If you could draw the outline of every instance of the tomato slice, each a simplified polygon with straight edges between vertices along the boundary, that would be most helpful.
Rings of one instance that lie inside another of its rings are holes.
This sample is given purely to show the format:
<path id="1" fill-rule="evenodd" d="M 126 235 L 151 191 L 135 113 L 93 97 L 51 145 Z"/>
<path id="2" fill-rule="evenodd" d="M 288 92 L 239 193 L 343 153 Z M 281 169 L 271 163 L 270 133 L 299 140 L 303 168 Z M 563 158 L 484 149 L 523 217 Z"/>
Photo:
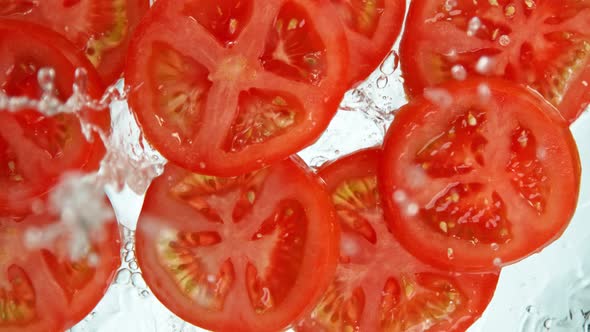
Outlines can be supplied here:
<path id="1" fill-rule="evenodd" d="M 26 215 L 35 199 L 40 199 L 55 183 L 61 174 L 69 170 L 87 170 L 96 169 L 105 151 L 102 142 L 96 134 L 90 143 L 84 138 L 78 117 L 71 114 L 62 114 L 52 117 L 44 116 L 36 110 L 26 110 L 15 113 L 0 111 L 0 186 L 5 189 L 0 192 L 0 213 L 4 215 Z M 27 23 L 8 20 L 0 20 L 0 90 L 10 96 L 24 96 L 37 99 L 43 94 L 37 80 L 38 73 L 41 68 L 51 67 L 55 70 L 55 92 L 63 101 L 72 94 L 75 68 L 85 68 L 88 74 L 87 92 L 90 97 L 98 99 L 102 95 L 103 87 L 94 69 L 85 58 L 77 56 L 76 52 L 67 40 L 52 31 Z M 80 114 L 90 122 L 108 131 L 110 124 L 110 117 L 107 110 L 101 111 L 87 110 Z"/>
<path id="2" fill-rule="evenodd" d="M 222 331 L 277 331 L 284 328 L 313 305 L 327 287 L 334 274 L 337 261 L 339 232 L 335 214 L 328 195 L 317 177 L 300 160 L 288 159 L 268 168 L 232 178 L 221 178 L 191 173 L 172 164 L 168 164 L 163 175 L 155 180 L 147 193 L 136 231 L 136 252 L 145 280 L 158 299 L 173 312 L 186 321 L 209 330 Z"/>
<path id="3" fill-rule="evenodd" d="M 349 81 L 351 85 L 363 80 L 376 69 L 392 49 L 395 41 L 399 35 L 405 14 L 406 5 L 405 0 L 330 0 L 334 5 L 345 28 L 349 50 L 351 67 L 349 71 Z"/>
<path id="4" fill-rule="evenodd" d="M 63 35 L 85 54 L 95 67 L 104 83 L 109 84 L 117 80 L 123 70 L 125 56 L 130 36 L 149 7 L 149 0 L 45 0 L 41 1 L 19 0 L 3 0 L 0 10 L 0 17 L 23 20 L 39 24 L 51 29 Z"/>
<path id="5" fill-rule="evenodd" d="M 477 79 L 463 82 L 454 82 L 426 93 L 433 100 L 440 99 L 437 104 L 425 98 L 418 98 L 400 110 L 385 139 L 380 184 L 391 228 L 398 239 L 409 251 L 427 263 L 457 270 L 492 270 L 521 259 L 541 249 L 557 238 L 567 226 L 575 210 L 580 186 L 580 161 L 574 141 L 566 123 L 554 108 L 539 96 L 519 86 L 506 81 Z M 447 98 L 433 97 L 446 94 Z"/>
<path id="6" fill-rule="evenodd" d="M 92 241 L 89 249 L 80 259 L 72 260 L 69 252 L 64 245 L 68 240 L 69 234 L 64 234 L 40 249 L 31 247 L 26 243 L 27 231 L 32 227 L 50 224 L 59 217 L 48 213 L 37 215 L 31 215 L 21 222 L 17 222 L 4 218 L 0 222 L 0 332 L 35 332 L 64 331 L 81 320 L 92 311 L 104 294 L 120 264 L 120 243 L 117 224 L 113 221 L 104 225 L 102 229 L 94 231 L 90 234 Z"/>
<path id="7" fill-rule="evenodd" d="M 340 251 L 340 260 L 334 280 L 322 299 L 313 311 L 296 325 L 297 331 L 431 331 L 464 331 L 480 316 L 491 299 L 497 284 L 498 273 L 476 274 L 460 274 L 439 270 L 423 263 L 406 251 L 389 231 L 383 215 L 377 184 L 377 169 L 382 150 L 373 148 L 359 151 L 322 167 L 318 173 L 326 182 L 338 215 L 342 231 Z"/>
<path id="8" fill-rule="evenodd" d="M 590 2 L 576 0 L 554 1 L 549 0 L 485 1 L 458 0 L 452 2 L 440 0 L 421 0 L 412 2 L 400 49 L 401 64 L 407 92 L 412 96 L 420 95 L 425 87 L 439 84 L 453 77 L 461 79 L 465 76 L 497 76 L 528 85 L 536 90 L 559 109 L 565 119 L 571 122 L 575 120 L 590 102 L 590 36 L 588 32 L 590 28 Z"/>
<path id="9" fill-rule="evenodd" d="M 287 157 L 313 142 L 325 129 L 336 111 L 347 85 L 344 79 L 348 59 L 344 35 L 329 3 L 310 0 L 229 0 L 225 1 L 166 0 L 158 1 L 143 22 L 131 43 L 125 81 L 132 87 L 129 102 L 149 142 L 168 159 L 195 172 L 219 176 L 234 176 L 255 170 Z"/>

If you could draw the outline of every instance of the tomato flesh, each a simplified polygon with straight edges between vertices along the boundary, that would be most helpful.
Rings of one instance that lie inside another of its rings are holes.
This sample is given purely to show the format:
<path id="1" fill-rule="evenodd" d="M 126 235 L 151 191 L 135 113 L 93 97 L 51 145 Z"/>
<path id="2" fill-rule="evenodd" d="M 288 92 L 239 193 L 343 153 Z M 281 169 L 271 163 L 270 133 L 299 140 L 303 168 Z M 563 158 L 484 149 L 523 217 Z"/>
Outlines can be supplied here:
<path id="1" fill-rule="evenodd" d="M 37 110 L 30 109 L 14 113 L 0 112 L 0 184 L 6 188 L 0 195 L 0 212 L 5 215 L 27 215 L 33 201 L 42 198 L 66 170 L 93 170 L 98 168 L 99 161 L 104 154 L 104 147 L 98 135 L 93 135 L 93 140 L 89 143 L 83 135 L 79 118 L 70 114 L 61 114 L 51 117 L 43 115 Z M 0 23 L 0 47 L 2 51 L 0 62 L 0 89 L 9 96 L 23 96 L 39 100 L 43 92 L 37 80 L 37 76 L 42 68 L 53 68 L 55 72 L 54 94 L 63 101 L 71 95 L 75 69 L 79 67 L 87 71 L 87 95 L 98 99 L 102 93 L 103 87 L 94 69 L 84 58 L 79 57 L 70 44 L 60 36 L 48 30 L 22 22 L 3 20 Z M 107 111 L 83 110 L 79 115 L 89 122 L 106 131 L 111 122 Z"/>
<path id="2" fill-rule="evenodd" d="M 458 274 L 436 269 L 421 262 L 406 251 L 390 232 L 384 219 L 377 184 L 377 169 L 381 156 L 381 149 L 368 149 L 359 151 L 322 167 L 318 173 L 326 182 L 340 221 L 342 232 L 339 263 L 334 281 L 314 310 L 296 325 L 297 330 L 304 331 L 463 331 L 481 314 L 492 297 L 498 278 L 498 273 L 478 274 Z"/>
<path id="3" fill-rule="evenodd" d="M 30 332 L 62 331 L 71 327 L 82 319 L 93 309 L 104 294 L 120 262 L 119 255 L 119 241 L 118 228 L 115 221 L 108 222 L 99 230 L 91 234 L 91 248 L 77 260 L 73 262 L 63 244 L 71 240 L 68 233 L 51 242 L 45 244 L 39 248 L 31 248 L 26 242 L 26 234 L 33 226 L 50 225 L 59 217 L 45 212 L 38 215 L 31 215 L 18 222 L 12 221 L 5 218 L 0 221 L 0 299 L 0 331 L 13 332 L 25 331 Z"/>
<path id="4" fill-rule="evenodd" d="M 407 26 L 400 49 L 402 69 L 405 73 L 405 84 L 407 92 L 412 96 L 419 95 L 425 87 L 436 85 L 453 78 L 462 80 L 466 76 L 498 76 L 532 87 L 558 108 L 567 121 L 574 121 L 586 107 L 590 100 L 588 85 L 590 81 L 590 39 L 587 32 L 590 27 L 587 17 L 590 13 L 590 4 L 583 1 L 548 1 L 544 0 L 528 1 L 485 1 L 475 2 L 467 0 L 456 1 L 455 5 L 441 0 L 425 0 L 412 2 Z"/>
<path id="5" fill-rule="evenodd" d="M 156 179 L 148 191 L 137 229 L 137 256 L 146 281 L 156 296 L 172 311 L 188 322 L 207 329 L 219 331 L 274 331 L 282 329 L 307 310 L 326 288 L 334 272 L 337 260 L 338 232 L 335 215 L 327 194 L 317 178 L 298 160 L 289 159 L 264 169 L 236 177 L 216 177 L 192 173 L 173 164 L 168 164 L 163 175 Z"/>
<path id="6" fill-rule="evenodd" d="M 122 73 L 126 49 L 131 35 L 143 15 L 149 9 L 149 0 L 80 0 L 74 1 L 52 0 L 36 1 L 4 0 L 0 12 L 0 17 L 27 21 L 42 25 L 63 35 L 78 48 L 83 50 L 86 56 L 96 68 L 104 82 L 110 84 L 117 80 Z"/>
<path id="7" fill-rule="evenodd" d="M 521 87 L 505 81 L 477 79 L 458 83 L 448 84 L 430 91 L 401 109 L 387 135 L 384 145 L 384 159 L 380 177 L 383 195 L 390 226 L 398 239 L 409 251 L 424 261 L 437 266 L 458 270 L 489 271 L 519 260 L 541 249 L 558 237 L 570 221 L 576 206 L 580 183 L 580 163 L 576 147 L 567 125 L 553 108 L 540 97 Z M 451 98 L 447 104 L 432 97 L 436 94 L 445 94 Z"/>
<path id="8" fill-rule="evenodd" d="M 159 1 L 143 23 L 132 43 L 125 79 L 131 88 L 130 104 L 149 142 L 168 159 L 192 171 L 219 176 L 234 176 L 256 170 L 285 158 L 313 142 L 327 126 L 335 112 L 346 88 L 346 83 L 341 79 L 346 75 L 347 52 L 341 48 L 345 43 L 345 36 L 336 18 L 329 14 L 330 4 L 305 0 L 275 1 L 227 1 L 220 5 L 215 1 Z"/>
<path id="9" fill-rule="evenodd" d="M 378 67 L 378 66 L 391 51 L 396 40 L 400 33 L 405 14 L 406 0 L 331 0 L 346 30 L 351 67 L 348 80 L 351 86 L 363 80 Z"/>

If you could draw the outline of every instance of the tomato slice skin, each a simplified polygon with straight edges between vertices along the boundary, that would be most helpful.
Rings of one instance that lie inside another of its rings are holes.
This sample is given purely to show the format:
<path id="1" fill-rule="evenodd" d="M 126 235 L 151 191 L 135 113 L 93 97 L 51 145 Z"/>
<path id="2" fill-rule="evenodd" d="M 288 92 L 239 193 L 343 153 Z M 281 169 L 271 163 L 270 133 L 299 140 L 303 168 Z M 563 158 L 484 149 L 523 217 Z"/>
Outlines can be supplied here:
<path id="1" fill-rule="evenodd" d="M 0 12 L 0 17 L 22 20 L 42 25 L 63 35 L 87 56 L 96 68 L 105 84 L 114 83 L 121 75 L 124 68 L 125 56 L 130 37 L 142 17 L 149 8 L 149 0 L 91 0 L 69 1 L 55 0 L 33 1 L 7 0 Z"/>
<path id="2" fill-rule="evenodd" d="M 442 94 L 449 97 L 448 103 L 435 103 L 422 96 L 401 109 L 387 135 L 384 144 L 384 158 L 380 174 L 380 183 L 390 227 L 400 242 L 412 253 L 429 264 L 459 271 L 488 271 L 512 263 L 540 250 L 559 237 L 568 224 L 575 210 L 580 186 L 580 162 L 577 149 L 566 122 L 562 120 L 556 110 L 539 96 L 522 87 L 499 80 L 477 80 L 451 83 L 427 93 L 431 97 Z"/>
<path id="3" fill-rule="evenodd" d="M 84 255 L 82 259 L 73 262 L 69 257 L 69 248 L 64 247 L 71 234 L 66 232 L 54 240 L 46 243 L 42 247 L 34 248 L 25 243 L 28 231 L 41 226 L 51 226 L 59 217 L 47 212 L 35 215 L 31 215 L 18 222 L 4 218 L 0 222 L 1 251 L 5 253 L 0 261 L 0 288 L 4 305 L 14 300 L 17 305 L 14 309 L 6 305 L 1 308 L 4 319 L 0 323 L 0 332 L 59 332 L 70 328 L 91 312 L 103 296 L 111 282 L 120 263 L 120 241 L 118 224 L 113 220 L 104 224 L 101 229 L 91 231 L 91 252 L 96 263 L 90 263 L 90 254 Z"/>
<path id="4" fill-rule="evenodd" d="M 406 92 L 412 97 L 420 95 L 425 87 L 435 86 L 453 78 L 464 79 L 465 74 L 470 77 L 499 77 L 532 87 L 558 108 L 566 121 L 573 122 L 590 103 L 590 94 L 587 87 L 590 81 L 590 40 L 585 32 L 588 28 L 587 16 L 590 11 L 590 5 L 577 1 L 507 1 L 487 2 L 457 1 L 455 7 L 441 0 L 415 0 L 410 7 L 407 23 L 400 47 L 400 62 L 405 81 Z"/>
<path id="5" fill-rule="evenodd" d="M 168 164 L 162 176 L 156 179 L 148 190 L 136 231 L 136 253 L 146 281 L 157 298 L 173 312 L 186 321 L 206 329 L 218 331 L 275 331 L 283 329 L 299 316 L 307 312 L 327 287 L 334 273 L 338 253 L 339 227 L 323 185 L 300 159 L 289 159 L 262 170 L 237 177 L 221 178 L 192 173 L 172 164 Z"/>
<path id="6" fill-rule="evenodd" d="M 105 148 L 97 134 L 93 134 L 91 143 L 85 140 L 78 120 L 75 115 L 65 114 L 52 117 L 43 116 L 35 109 L 15 113 L 1 112 L 0 131 L 0 159 L 2 163 L 0 181 L 6 189 L 0 193 L 0 212 L 4 215 L 23 216 L 30 212 L 31 204 L 36 200 L 44 200 L 46 194 L 64 172 L 69 170 L 87 171 L 96 170 L 105 152 Z M 37 99 L 42 94 L 36 79 L 38 70 L 43 67 L 51 67 L 56 71 L 55 86 L 59 98 L 64 100 L 71 95 L 75 68 L 84 68 L 87 73 L 87 95 L 92 98 L 99 99 L 104 88 L 97 73 L 89 62 L 62 36 L 37 25 L 13 20 L 0 20 L 0 42 L 3 48 L 1 62 L 0 89 L 10 96 L 26 96 Z M 81 116 L 107 133 L 110 127 L 110 116 L 108 111 L 82 110 Z"/>
<path id="7" fill-rule="evenodd" d="M 376 180 L 382 151 L 378 148 L 371 148 L 356 152 L 323 166 L 317 173 L 325 180 L 340 219 L 342 232 L 340 261 L 333 283 L 318 305 L 307 317 L 296 324 L 296 331 L 339 331 L 348 330 L 371 331 L 464 331 L 480 316 L 492 297 L 498 280 L 498 273 L 476 274 L 459 274 L 437 269 L 423 263 L 407 252 L 389 231 L 383 216 Z M 455 294 L 454 300 L 440 299 L 436 294 L 441 290 L 435 286 L 433 293 L 425 284 L 433 285 L 437 283 L 452 285 L 448 292 Z M 455 302 L 456 307 L 437 318 L 431 315 Z M 398 293 L 390 291 L 398 288 Z"/>
<path id="8" fill-rule="evenodd" d="M 227 2 L 234 5 L 217 17 L 213 1 L 199 2 L 192 0 L 172 1 L 164 0 L 156 3 L 137 30 L 131 43 L 125 75 L 127 84 L 131 87 L 130 106 L 150 143 L 170 161 L 196 172 L 219 176 L 234 176 L 252 171 L 281 160 L 309 145 L 318 138 L 330 122 L 347 87 L 346 81 L 348 57 L 345 34 L 335 16 L 330 14 L 333 9 L 328 2 L 303 0 L 243 1 L 232 0 Z"/>
<path id="9" fill-rule="evenodd" d="M 337 0 L 333 2 L 345 27 L 350 57 L 351 68 L 349 72 L 349 85 L 353 85 L 367 78 L 369 74 L 375 70 L 393 48 L 394 43 L 399 36 L 405 15 L 406 5 L 405 0 L 390 0 L 376 1 L 354 0 Z"/>

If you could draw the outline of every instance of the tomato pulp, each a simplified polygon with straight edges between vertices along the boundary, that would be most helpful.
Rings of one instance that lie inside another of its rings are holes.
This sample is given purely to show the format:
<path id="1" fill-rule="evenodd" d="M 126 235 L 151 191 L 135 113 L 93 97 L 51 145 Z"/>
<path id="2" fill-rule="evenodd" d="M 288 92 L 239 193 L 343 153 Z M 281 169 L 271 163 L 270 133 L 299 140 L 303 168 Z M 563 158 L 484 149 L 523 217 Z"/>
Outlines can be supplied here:
<path id="1" fill-rule="evenodd" d="M 136 246 L 138 261 L 148 285 L 159 300 L 169 309 L 183 319 L 202 328 L 217 331 L 280 331 L 307 311 L 325 290 L 333 276 L 337 261 L 339 232 L 334 210 L 320 180 L 299 160 L 289 159 L 264 169 L 236 177 L 222 178 L 192 173 L 172 164 L 168 164 L 162 176 L 156 179 L 148 190 L 136 231 Z"/>
<path id="2" fill-rule="evenodd" d="M 412 2 L 400 49 L 400 58 L 407 93 L 412 96 L 420 95 L 425 87 L 437 85 L 452 78 L 461 80 L 468 76 L 491 76 L 502 77 L 532 87 L 558 108 L 565 119 L 572 123 L 590 103 L 590 36 L 588 32 L 590 28 L 590 5 L 587 1 L 519 0 L 478 1 L 460 0 L 452 2 L 440 0 L 419 0 Z"/>
<path id="3" fill-rule="evenodd" d="M 70 170 L 93 170 L 97 168 L 100 160 L 104 154 L 104 147 L 98 135 L 93 135 L 92 141 L 87 141 L 82 132 L 80 121 L 74 114 L 59 114 L 55 116 L 45 116 L 38 111 L 29 109 L 14 113 L 0 111 L 0 185 L 3 189 L 0 193 L 0 213 L 7 215 L 26 215 L 35 199 L 40 199 L 53 186 L 64 172 Z M 0 90 L 9 96 L 21 96 L 37 99 L 42 97 L 43 91 L 38 82 L 39 71 L 43 68 L 52 68 L 55 72 L 54 86 L 50 87 L 62 102 L 71 96 L 76 68 L 82 68 L 87 72 L 86 91 L 89 97 L 98 99 L 102 95 L 103 87 L 93 67 L 85 58 L 80 56 L 70 43 L 59 35 L 51 31 L 32 24 L 10 20 L 0 20 Z M 79 116 L 108 132 L 110 117 L 108 111 L 82 110 Z"/>
<path id="4" fill-rule="evenodd" d="M 130 36 L 142 17 L 149 7 L 149 0 L 49 0 L 37 1 L 3 0 L 0 10 L 0 17 L 22 20 L 42 25 L 63 35 L 75 45 L 77 49 L 82 50 L 85 55 L 96 68 L 105 84 L 114 83 L 120 76 L 123 69 L 125 57 Z"/>
<path id="5" fill-rule="evenodd" d="M 391 229 L 398 239 L 410 252 L 426 262 L 441 267 L 457 270 L 493 270 L 521 259 L 539 250 L 557 238 L 567 226 L 575 210 L 580 186 L 580 163 L 577 150 L 567 124 L 553 107 L 537 95 L 522 87 L 505 81 L 479 79 L 462 82 L 456 82 L 427 91 L 424 97 L 417 98 L 398 112 L 384 142 L 384 155 L 380 177 L 381 191 Z"/>
<path id="6" fill-rule="evenodd" d="M 129 103 L 146 137 L 154 147 L 168 159 L 181 166 L 196 172 L 219 176 L 234 176 L 252 171 L 283 159 L 312 143 L 325 130 L 336 111 L 347 85 L 346 79 L 348 60 L 345 35 L 328 2 L 309 0 L 226 0 L 221 6 L 218 1 L 164 0 L 156 3 L 139 28 L 131 43 L 126 72 L 126 81 L 131 87 Z"/>
<path id="7" fill-rule="evenodd" d="M 318 173 L 326 182 L 341 223 L 342 234 L 340 250 L 340 259 L 335 278 L 322 299 L 313 311 L 295 326 L 298 331 L 387 331 L 391 332 L 414 331 L 464 331 L 480 316 L 489 302 L 495 289 L 499 273 L 475 274 L 461 274 L 440 270 L 424 264 L 405 250 L 390 232 L 384 219 L 377 184 L 377 169 L 381 156 L 381 149 L 369 149 L 359 151 L 322 167 Z"/>
<path id="8" fill-rule="evenodd" d="M 117 224 L 114 220 L 105 224 L 100 228 L 88 232 L 91 240 L 89 249 L 74 260 L 67 244 L 74 240 L 69 233 L 64 232 L 50 241 L 39 243 L 29 243 L 27 232 L 35 227 L 50 226 L 60 217 L 47 211 L 40 214 L 33 214 L 18 222 L 5 218 L 0 219 L 0 306 L 0 332 L 58 332 L 70 328 L 92 311 L 104 294 L 111 281 L 120 262 L 119 254 L 120 242 Z"/>

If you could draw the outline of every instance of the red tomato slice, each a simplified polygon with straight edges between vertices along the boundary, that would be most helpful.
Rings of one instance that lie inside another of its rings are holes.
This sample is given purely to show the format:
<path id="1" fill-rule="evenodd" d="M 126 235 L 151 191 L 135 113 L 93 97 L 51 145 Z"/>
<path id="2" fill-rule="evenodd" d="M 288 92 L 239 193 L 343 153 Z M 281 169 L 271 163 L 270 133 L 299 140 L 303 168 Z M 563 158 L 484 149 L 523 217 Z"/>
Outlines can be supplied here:
<path id="1" fill-rule="evenodd" d="M 147 283 L 158 299 L 173 312 L 186 321 L 209 330 L 222 331 L 280 331 L 310 308 L 326 289 L 334 274 L 338 252 L 338 227 L 335 214 L 328 195 L 317 177 L 309 171 L 301 161 L 288 159 L 265 169 L 237 177 L 221 178 L 191 173 L 172 164 L 168 164 L 163 175 L 155 180 L 147 193 L 136 231 L 136 249 L 139 263 Z"/>
<path id="2" fill-rule="evenodd" d="M 0 10 L 0 17 L 29 21 L 42 25 L 62 34 L 84 53 L 97 69 L 104 83 L 109 84 L 117 80 L 123 70 L 125 56 L 130 36 L 142 17 L 149 7 L 149 0 L 45 0 L 41 1 L 19 0 L 3 0 Z"/>
<path id="3" fill-rule="evenodd" d="M 70 170 L 88 170 L 98 168 L 99 161 L 104 154 L 104 147 L 97 134 L 90 143 L 83 136 L 79 120 L 75 115 L 63 114 L 52 117 L 44 116 L 36 110 L 28 110 L 15 113 L 0 111 L 0 186 L 5 189 L 0 192 L 0 214 L 26 215 L 33 201 L 39 198 L 50 189 L 64 172 Z M 46 29 L 27 23 L 5 20 L 0 20 L 0 89 L 10 96 L 26 96 L 32 98 L 40 98 L 42 91 L 37 81 L 38 70 L 47 66 L 55 69 L 55 92 L 65 100 L 71 95 L 75 68 L 85 68 L 88 74 L 87 88 L 89 96 L 98 99 L 104 89 L 93 67 L 85 58 L 78 55 L 69 42 L 59 35 Z M 107 110 L 100 112 L 89 110 L 81 114 L 90 121 L 106 130 L 110 125 L 110 117 Z"/>
<path id="4" fill-rule="evenodd" d="M 351 85 L 363 80 L 377 68 L 391 50 L 401 30 L 406 8 L 405 0 L 331 0 L 344 24 L 347 38 L 350 57 L 349 81 Z"/>
<path id="5" fill-rule="evenodd" d="M 219 176 L 233 176 L 249 172 L 283 159 L 312 143 L 325 129 L 336 111 L 347 85 L 346 80 L 347 54 L 344 34 L 336 17 L 332 16 L 333 7 L 324 1 L 306 0 L 231 0 L 222 1 L 165 0 L 157 2 L 139 28 L 131 44 L 126 71 L 126 82 L 132 87 L 129 102 L 149 142 L 171 161 L 197 172 Z"/>
<path id="6" fill-rule="evenodd" d="M 470 76 L 497 76 L 528 85 L 536 90 L 559 109 L 565 119 L 572 123 L 590 102 L 590 34 L 590 3 L 586 1 L 569 0 L 559 1 L 548 0 L 486 1 L 459 0 L 451 2 L 440 0 L 420 0 L 412 2 L 400 49 L 401 63 L 407 92 L 412 96 L 420 95 L 425 87 L 436 85 L 448 80 L 452 77 L 462 79 L 466 74 Z"/>
<path id="7" fill-rule="evenodd" d="M 69 251 L 63 246 L 67 239 L 67 235 L 58 238 L 53 245 L 40 249 L 28 247 L 25 243 L 25 234 L 28 228 L 34 225 L 46 225 L 59 217 L 47 214 L 29 216 L 21 222 L 16 222 L 5 219 L 0 220 L 0 294 L 0 332 L 58 332 L 69 328 L 81 320 L 92 311 L 104 294 L 112 279 L 117 268 L 120 264 L 120 243 L 117 224 L 113 221 L 104 225 L 103 229 L 91 235 L 93 241 L 89 251 L 80 260 L 71 261 Z"/>
<path id="8" fill-rule="evenodd" d="M 448 101 L 436 104 L 424 98 L 418 98 L 400 110 L 385 139 L 380 184 L 391 228 L 398 239 L 410 252 L 426 262 L 437 266 L 460 270 L 492 270 L 521 259 L 541 249 L 557 238 L 567 226 L 575 210 L 580 184 L 580 162 L 575 144 L 566 122 L 562 120 L 556 110 L 539 96 L 507 81 L 479 80 L 453 82 L 442 88 L 428 91 L 428 96 L 445 95 Z"/>
<path id="9" fill-rule="evenodd" d="M 309 316 L 296 325 L 297 331 L 431 331 L 464 331 L 480 316 L 491 299 L 497 284 L 498 273 L 480 274 L 457 274 L 436 269 L 421 262 L 406 251 L 389 231 L 384 219 L 377 186 L 377 168 L 382 152 L 376 148 L 357 152 L 321 168 L 319 174 L 326 182 L 338 215 L 342 231 L 340 251 L 340 261 L 335 278 L 324 297 Z"/>

